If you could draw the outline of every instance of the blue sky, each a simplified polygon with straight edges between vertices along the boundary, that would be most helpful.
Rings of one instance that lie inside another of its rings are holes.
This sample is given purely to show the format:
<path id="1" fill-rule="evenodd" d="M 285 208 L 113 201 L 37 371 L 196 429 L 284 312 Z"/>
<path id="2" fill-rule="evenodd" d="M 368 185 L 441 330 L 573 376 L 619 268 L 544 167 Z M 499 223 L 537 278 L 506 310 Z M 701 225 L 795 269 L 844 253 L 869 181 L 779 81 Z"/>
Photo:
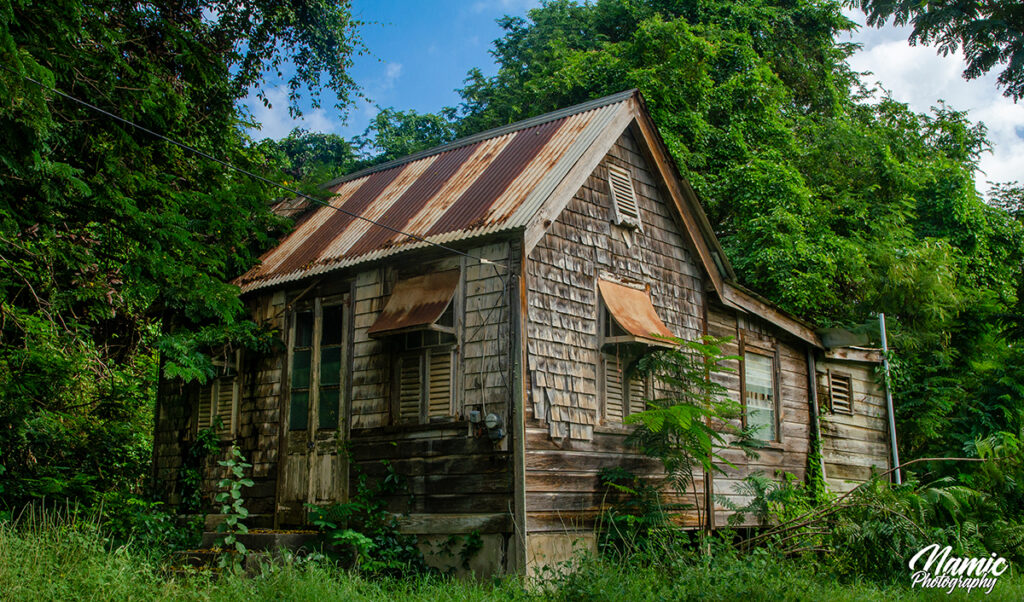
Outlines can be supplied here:
<path id="1" fill-rule="evenodd" d="M 461 87 L 468 70 L 476 66 L 489 75 L 497 71 L 489 52 L 492 42 L 503 34 L 495 20 L 506 14 L 524 16 L 529 8 L 539 5 L 538 0 L 352 0 L 354 17 L 368 23 L 360 31 L 371 56 L 357 57 L 352 73 L 373 103 L 361 103 L 352 109 L 346 124 L 332 107 L 308 111 L 300 122 L 288 116 L 285 88 L 271 86 L 266 91 L 273 108 L 263 107 L 252 95 L 247 103 L 262 128 L 257 137 L 282 138 L 295 127 L 350 136 L 362 133 L 376 109 L 374 105 L 428 113 L 460 102 L 455 90 Z M 987 181 L 1024 180 L 1024 103 L 1018 105 L 1003 97 L 995 85 L 996 73 L 966 83 L 960 76 L 964 63 L 959 56 L 940 57 L 931 46 L 910 47 L 906 42 L 907 30 L 888 27 L 881 29 L 863 28 L 851 37 L 864 48 L 849 60 L 854 69 L 871 74 L 863 76 L 868 82 L 878 82 L 897 99 L 924 113 L 941 99 L 957 110 L 966 110 L 972 119 L 986 123 L 994 152 L 983 157 L 977 185 L 980 191 L 988 190 Z M 863 22 L 863 14 L 851 10 L 846 14 L 856 21 Z"/>

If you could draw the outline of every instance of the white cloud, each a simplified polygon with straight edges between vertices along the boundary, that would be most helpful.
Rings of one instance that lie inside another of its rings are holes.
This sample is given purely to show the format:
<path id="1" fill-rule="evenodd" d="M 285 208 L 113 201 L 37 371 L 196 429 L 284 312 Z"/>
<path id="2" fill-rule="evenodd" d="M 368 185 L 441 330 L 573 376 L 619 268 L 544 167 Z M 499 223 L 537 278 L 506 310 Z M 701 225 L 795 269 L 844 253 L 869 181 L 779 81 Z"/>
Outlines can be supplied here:
<path id="1" fill-rule="evenodd" d="M 993 151 L 982 156 L 977 181 L 979 192 L 987 192 L 990 182 L 1024 180 L 1024 141 L 1018 134 L 1018 128 L 1024 128 L 1024 105 L 1016 104 L 1004 96 L 996 84 L 997 72 L 992 72 L 978 79 L 967 81 L 961 77 L 965 64 L 961 54 L 942 56 L 931 46 L 910 46 L 906 41 L 910 31 L 909 27 L 898 28 L 890 26 L 879 29 L 863 27 L 851 37 L 852 41 L 861 43 L 864 47 L 848 59 L 853 70 L 872 72 L 862 79 L 869 84 L 877 82 L 891 93 L 893 97 L 918 112 L 927 112 L 942 99 L 952 109 L 966 111 L 970 119 L 983 122 L 987 127 Z M 846 15 L 860 23 L 864 23 L 864 14 L 849 11 Z"/>
<path id="2" fill-rule="evenodd" d="M 271 106 L 265 106 L 263 102 L 257 98 L 255 92 L 250 93 L 245 102 L 254 119 L 260 125 L 253 133 L 254 138 L 268 138 L 279 139 L 285 137 L 296 127 L 316 132 L 331 133 L 336 133 L 342 125 L 327 109 L 322 108 L 306 111 L 301 118 L 297 119 L 292 118 L 288 110 L 288 89 L 282 85 L 264 91 Z"/>

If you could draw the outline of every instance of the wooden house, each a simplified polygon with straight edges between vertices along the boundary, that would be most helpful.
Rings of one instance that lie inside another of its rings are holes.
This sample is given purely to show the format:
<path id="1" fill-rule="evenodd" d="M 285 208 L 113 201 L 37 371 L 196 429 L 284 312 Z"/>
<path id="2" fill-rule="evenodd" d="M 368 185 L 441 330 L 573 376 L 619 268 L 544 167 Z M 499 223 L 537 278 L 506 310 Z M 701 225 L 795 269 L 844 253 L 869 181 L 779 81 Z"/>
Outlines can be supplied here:
<path id="1" fill-rule="evenodd" d="M 707 494 L 737 496 L 737 483 L 750 472 L 805 474 L 812 442 L 820 431 L 825 475 L 836 490 L 890 465 L 884 406 L 875 375 L 878 353 L 861 349 L 826 350 L 811 327 L 740 286 L 692 190 L 679 175 L 637 91 L 628 91 L 486 132 L 340 178 L 330 184 L 331 204 L 311 210 L 259 264 L 237 280 L 254 320 L 279 332 L 279 346 L 269 354 L 227 353 L 220 377 L 203 387 L 162 382 L 157 417 L 153 481 L 170 505 L 179 506 L 188 492 L 182 470 L 199 429 L 217 428 L 225 447 L 234 440 L 252 463 L 253 487 L 246 491 L 251 526 L 285 528 L 304 524 L 307 505 L 345 501 L 359 472 L 375 479 L 390 469 L 404 476 L 409 489 L 388 501 L 428 554 L 454 535 L 479 534 L 484 546 L 471 562 L 478 571 L 519 571 L 567 557 L 576 545 L 594 546 L 594 524 L 605 497 L 597 475 L 605 467 L 620 466 L 656 478 L 661 465 L 626 448 L 624 417 L 640 410 L 659 385 L 625 377 L 622 349 L 661 343 L 660 334 L 694 340 L 705 334 L 733 337 L 727 352 L 741 357 L 722 381 L 769 442 L 755 461 L 738 454 L 728 478 L 698 479 L 700 513 L 714 524 L 725 524 L 725 507 L 704 503 Z M 208 501 L 220 475 L 215 462 L 206 461 L 200 491 Z"/>

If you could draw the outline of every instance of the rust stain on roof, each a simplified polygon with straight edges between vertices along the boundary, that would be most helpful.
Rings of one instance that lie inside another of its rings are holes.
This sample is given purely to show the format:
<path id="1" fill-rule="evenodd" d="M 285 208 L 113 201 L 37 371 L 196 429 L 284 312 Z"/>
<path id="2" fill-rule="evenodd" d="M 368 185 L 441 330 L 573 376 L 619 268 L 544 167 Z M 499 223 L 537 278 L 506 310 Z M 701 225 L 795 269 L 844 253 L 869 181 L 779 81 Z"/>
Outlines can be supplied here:
<path id="1" fill-rule="evenodd" d="M 598 286 L 603 300 L 616 323 L 626 331 L 637 337 L 657 340 L 657 336 L 668 337 L 673 337 L 671 332 L 658 316 L 647 292 L 605 280 L 599 280 Z"/>
<path id="2" fill-rule="evenodd" d="M 447 270 L 401 280 L 397 283 L 382 312 L 368 330 L 369 336 L 381 336 L 399 331 L 430 326 L 439 319 L 453 298 L 460 276 L 459 270 Z"/>
<path id="3" fill-rule="evenodd" d="M 597 100 L 484 133 L 348 176 L 327 186 L 335 193 L 329 206 L 310 211 L 289 235 L 261 258 L 261 263 L 235 281 L 246 292 L 349 266 L 424 244 L 419 238 L 442 244 L 499 231 L 523 227 L 545 198 L 586 149 L 586 144 L 609 122 L 610 116 L 627 107 L 633 91 Z M 374 224 L 346 213 L 373 220 Z"/>

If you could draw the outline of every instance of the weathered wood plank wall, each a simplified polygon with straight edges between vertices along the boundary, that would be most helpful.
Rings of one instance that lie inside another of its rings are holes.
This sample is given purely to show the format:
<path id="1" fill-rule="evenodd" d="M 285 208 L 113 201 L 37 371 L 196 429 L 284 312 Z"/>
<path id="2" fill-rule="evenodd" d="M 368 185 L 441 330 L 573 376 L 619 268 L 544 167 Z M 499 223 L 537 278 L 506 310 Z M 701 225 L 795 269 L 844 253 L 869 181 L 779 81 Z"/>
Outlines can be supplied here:
<path id="1" fill-rule="evenodd" d="M 822 438 L 822 452 L 829 489 L 838 492 L 848 491 L 871 476 L 872 469 L 880 473 L 891 467 L 884 393 L 874 374 L 875 366 L 837 360 L 822 360 L 817 365 L 819 389 L 819 404 L 824 408 L 821 422 Z M 836 371 L 851 376 L 852 392 L 852 414 L 829 411 L 828 370 Z"/>

